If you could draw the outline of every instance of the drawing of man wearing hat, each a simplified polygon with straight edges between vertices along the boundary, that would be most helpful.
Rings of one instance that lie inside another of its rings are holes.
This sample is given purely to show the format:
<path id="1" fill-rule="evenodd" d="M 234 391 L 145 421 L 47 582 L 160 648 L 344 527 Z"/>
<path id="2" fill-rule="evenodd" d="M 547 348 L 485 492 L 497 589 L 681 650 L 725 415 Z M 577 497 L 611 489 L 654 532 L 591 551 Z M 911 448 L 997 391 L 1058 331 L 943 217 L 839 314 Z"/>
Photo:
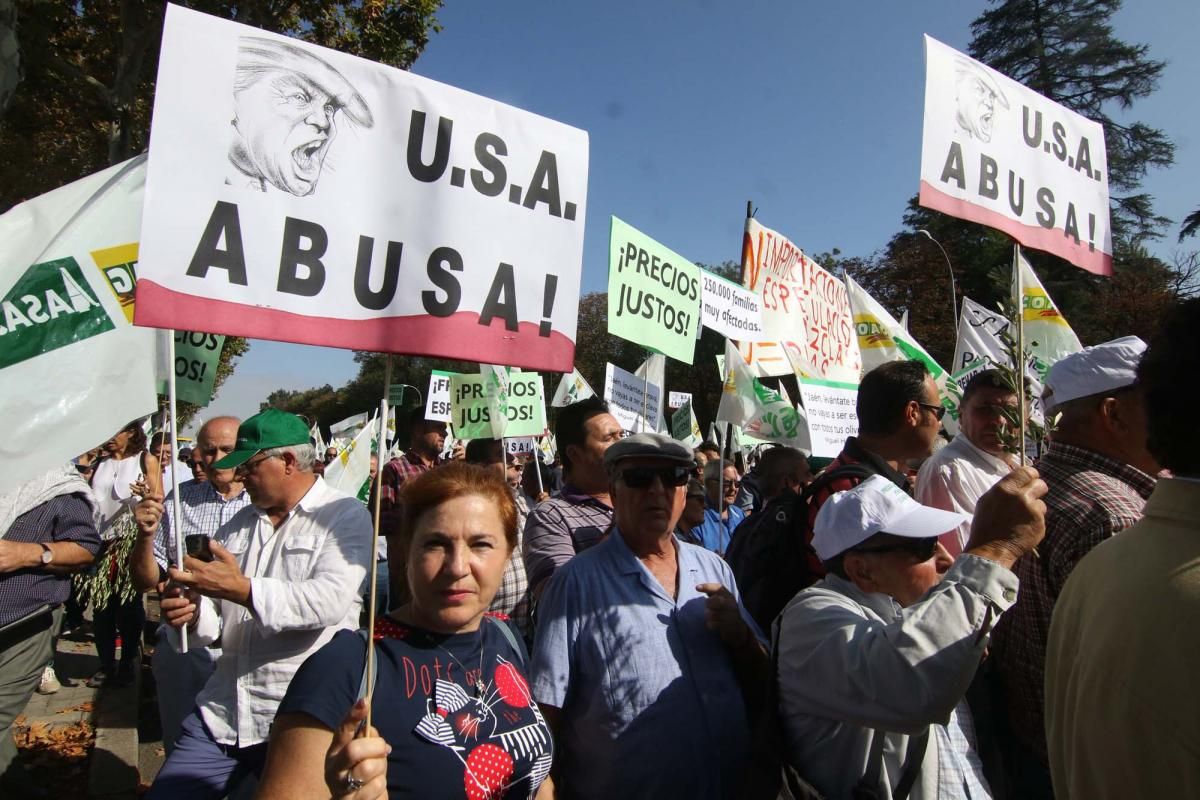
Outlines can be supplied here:
<path id="1" fill-rule="evenodd" d="M 326 155 L 337 131 L 336 116 L 339 111 L 358 126 L 373 127 L 373 116 L 363 97 L 345 77 L 325 61 L 297 45 L 264 37 L 241 37 L 233 91 L 235 115 L 232 123 L 234 134 L 228 157 L 236 172 L 225 180 L 228 185 L 248 185 L 259 191 L 267 191 L 267 184 L 298 197 L 314 193 Z"/>
<path id="2" fill-rule="evenodd" d="M 994 110 L 997 103 L 1005 109 L 1009 108 L 1009 102 L 993 77 L 975 63 L 964 59 L 957 59 L 956 64 L 956 111 L 955 120 L 959 129 L 982 142 L 990 142 L 992 135 Z"/>

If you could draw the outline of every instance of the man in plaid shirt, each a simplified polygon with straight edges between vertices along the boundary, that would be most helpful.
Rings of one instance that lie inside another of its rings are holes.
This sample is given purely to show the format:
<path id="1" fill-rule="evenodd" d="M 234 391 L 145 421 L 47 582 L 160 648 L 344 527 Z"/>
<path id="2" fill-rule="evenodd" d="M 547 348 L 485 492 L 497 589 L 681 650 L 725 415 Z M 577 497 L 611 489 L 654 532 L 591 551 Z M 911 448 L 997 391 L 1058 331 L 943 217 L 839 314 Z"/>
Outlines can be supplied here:
<path id="1" fill-rule="evenodd" d="M 417 406 L 411 410 L 408 420 L 409 432 L 409 447 L 404 453 L 385 464 L 382 472 L 379 508 L 379 523 L 380 537 L 387 540 L 388 547 L 376 557 L 386 561 L 388 552 L 403 554 L 398 542 L 392 547 L 392 537 L 398 536 L 403 512 L 400 491 L 406 481 L 444 462 L 441 455 L 444 448 L 447 426 L 445 422 L 426 419 L 424 406 Z M 389 606 L 395 607 L 407 601 L 409 597 L 404 564 L 389 565 Z M 375 484 L 372 483 L 368 506 L 373 514 L 375 507 Z M 451 458 L 462 458 L 462 446 L 457 444 Z"/>
<path id="2" fill-rule="evenodd" d="M 1048 449 L 1035 465 L 1050 491 L 1043 499 L 1047 507 L 1045 538 L 1035 555 L 1025 555 L 1014 567 L 1022 585 L 1016 604 L 997 624 L 992 647 L 1011 730 L 1007 768 L 1015 796 L 1025 799 L 1052 798 L 1044 722 L 1044 672 L 1047 641 L 1053 608 L 1066 580 L 1077 563 L 1095 546 L 1139 520 L 1160 468 L 1146 446 L 1146 417 L 1141 389 L 1135 385 L 1135 371 L 1146 345 L 1136 337 L 1126 337 L 1074 353 L 1054 364 L 1048 376 L 1044 399 L 1050 414 L 1062 413 Z M 1110 702 L 1111 698 L 1097 698 L 1095 702 Z"/>

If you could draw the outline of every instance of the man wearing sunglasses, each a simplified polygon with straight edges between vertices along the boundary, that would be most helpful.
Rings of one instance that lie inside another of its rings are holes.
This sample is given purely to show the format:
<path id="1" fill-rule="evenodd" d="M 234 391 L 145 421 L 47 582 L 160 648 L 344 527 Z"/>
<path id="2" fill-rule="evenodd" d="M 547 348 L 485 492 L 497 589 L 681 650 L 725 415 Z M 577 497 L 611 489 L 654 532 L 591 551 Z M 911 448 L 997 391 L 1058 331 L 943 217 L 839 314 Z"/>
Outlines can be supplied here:
<path id="1" fill-rule="evenodd" d="M 677 539 L 673 533 L 685 505 L 685 491 L 694 464 L 689 448 L 667 436 L 643 432 L 611 445 L 605 455 L 615 526 L 605 539 L 559 568 L 541 598 L 530 687 L 556 737 L 555 785 L 564 796 L 584 798 L 645 797 L 727 798 L 738 794 L 749 753 L 749 729 L 743 692 L 765 685 L 768 666 L 759 633 L 741 605 L 730 568 L 715 554 Z"/>
<path id="2" fill-rule="evenodd" d="M 937 538 L 963 521 L 963 514 L 922 506 L 884 476 L 872 476 L 855 488 L 830 496 L 818 514 L 813 545 L 830 574 L 795 597 L 775 623 L 778 691 L 789 762 L 826 797 L 850 797 L 865 789 L 884 799 L 902 795 L 912 799 L 991 798 L 965 694 L 982 659 L 994 621 L 1015 602 L 1019 583 L 1012 565 L 1043 538 L 1046 486 L 1032 468 L 1017 468 L 979 499 L 967 550 L 953 562 Z"/>

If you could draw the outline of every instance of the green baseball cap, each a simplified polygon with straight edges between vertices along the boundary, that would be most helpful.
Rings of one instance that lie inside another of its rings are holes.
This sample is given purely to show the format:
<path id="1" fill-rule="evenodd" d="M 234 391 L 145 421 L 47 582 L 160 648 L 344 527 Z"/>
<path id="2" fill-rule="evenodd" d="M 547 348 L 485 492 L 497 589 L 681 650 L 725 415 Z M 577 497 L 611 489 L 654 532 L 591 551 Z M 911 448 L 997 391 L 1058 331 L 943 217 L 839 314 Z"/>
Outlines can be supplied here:
<path id="1" fill-rule="evenodd" d="M 270 408 L 245 420 L 239 425 L 235 449 L 229 455 L 213 463 L 213 469 L 228 469 L 238 467 L 263 450 L 280 447 L 310 443 L 310 428 L 299 416 L 272 408 Z"/>

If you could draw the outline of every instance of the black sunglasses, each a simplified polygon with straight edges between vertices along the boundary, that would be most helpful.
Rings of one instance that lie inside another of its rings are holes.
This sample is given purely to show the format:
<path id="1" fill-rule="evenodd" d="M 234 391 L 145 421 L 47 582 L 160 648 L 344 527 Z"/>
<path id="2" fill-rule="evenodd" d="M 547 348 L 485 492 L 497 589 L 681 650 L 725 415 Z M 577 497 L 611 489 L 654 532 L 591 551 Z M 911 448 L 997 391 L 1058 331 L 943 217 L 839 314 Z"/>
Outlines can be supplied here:
<path id="1" fill-rule="evenodd" d="M 904 538 L 898 537 L 893 543 L 871 547 L 861 547 L 851 548 L 857 552 L 865 553 L 908 552 L 922 562 L 929 560 L 935 554 L 938 543 L 938 537 L 918 538 Z"/>
<path id="2" fill-rule="evenodd" d="M 947 410 L 944 406 L 940 405 L 929 404 L 918 401 L 919 406 L 932 412 L 938 421 L 942 420 Z"/>
<path id="3" fill-rule="evenodd" d="M 636 489 L 645 489 L 651 486 L 656 476 L 664 487 L 677 487 L 685 485 L 691 476 L 691 469 L 686 467 L 678 466 L 670 467 L 634 467 L 623 470 L 620 475 L 622 480 L 628 487 Z"/>

